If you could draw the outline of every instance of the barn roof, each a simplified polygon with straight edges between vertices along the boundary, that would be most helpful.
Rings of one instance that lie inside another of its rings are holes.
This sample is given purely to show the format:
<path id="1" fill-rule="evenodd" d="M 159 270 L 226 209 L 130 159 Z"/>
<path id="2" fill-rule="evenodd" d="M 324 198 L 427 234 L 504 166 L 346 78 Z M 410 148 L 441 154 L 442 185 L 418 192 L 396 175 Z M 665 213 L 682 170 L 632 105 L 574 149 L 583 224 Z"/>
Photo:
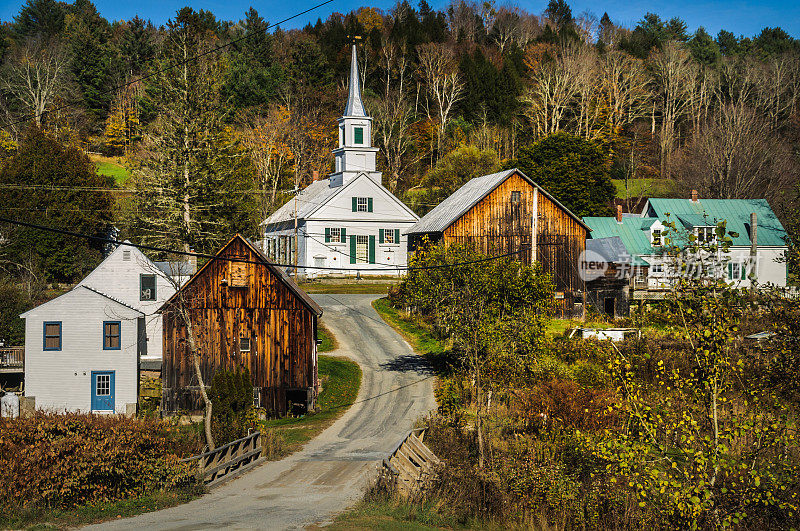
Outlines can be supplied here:
<path id="1" fill-rule="evenodd" d="M 323 312 L 317 303 L 304 291 L 298 286 L 294 280 L 268 259 L 264 253 L 248 239 L 239 234 L 235 234 L 214 256 L 218 256 L 234 242 L 238 239 L 242 241 L 267 268 L 297 296 L 305 306 L 319 317 Z M 177 295 L 194 281 L 216 258 L 209 260 L 174 294 L 162 306 L 159 310 L 160 311 L 170 304 Z"/>
<path id="2" fill-rule="evenodd" d="M 473 178 L 458 189 L 422 218 L 406 232 L 405 234 L 442 232 L 479 202 L 487 196 L 509 177 L 516 173 L 550 199 L 583 227 L 587 230 L 591 230 L 582 220 L 563 205 L 544 189 L 529 178 L 518 168 L 508 170 Z"/>

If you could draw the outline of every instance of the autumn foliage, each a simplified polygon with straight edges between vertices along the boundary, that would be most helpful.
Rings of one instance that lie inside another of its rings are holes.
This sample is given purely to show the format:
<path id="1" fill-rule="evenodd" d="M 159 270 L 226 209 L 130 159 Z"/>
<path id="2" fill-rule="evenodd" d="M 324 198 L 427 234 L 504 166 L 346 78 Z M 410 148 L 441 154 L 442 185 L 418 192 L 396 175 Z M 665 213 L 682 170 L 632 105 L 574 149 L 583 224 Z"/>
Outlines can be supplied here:
<path id="1" fill-rule="evenodd" d="M 59 415 L 40 412 L 31 417 L 14 419 L 0 418 L 0 496 L 8 506 L 68 507 L 119 500 L 162 489 L 168 489 L 191 484 L 194 480 L 193 470 L 179 462 L 180 457 L 194 452 L 191 441 L 181 437 L 176 429 L 161 421 L 132 419 L 114 416 L 71 414 Z"/>

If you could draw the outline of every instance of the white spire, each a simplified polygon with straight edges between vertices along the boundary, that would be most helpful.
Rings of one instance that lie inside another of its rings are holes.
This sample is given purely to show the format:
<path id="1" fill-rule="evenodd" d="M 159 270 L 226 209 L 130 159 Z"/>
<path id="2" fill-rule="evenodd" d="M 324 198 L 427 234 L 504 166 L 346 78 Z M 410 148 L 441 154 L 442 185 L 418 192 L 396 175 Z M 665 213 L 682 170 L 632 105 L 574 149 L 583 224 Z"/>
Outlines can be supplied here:
<path id="1" fill-rule="evenodd" d="M 356 52 L 356 47 L 354 43 L 352 47 L 351 69 L 349 83 L 349 92 L 347 104 L 344 112 L 344 116 L 349 117 L 365 117 L 366 113 L 361 98 L 361 91 Z"/>

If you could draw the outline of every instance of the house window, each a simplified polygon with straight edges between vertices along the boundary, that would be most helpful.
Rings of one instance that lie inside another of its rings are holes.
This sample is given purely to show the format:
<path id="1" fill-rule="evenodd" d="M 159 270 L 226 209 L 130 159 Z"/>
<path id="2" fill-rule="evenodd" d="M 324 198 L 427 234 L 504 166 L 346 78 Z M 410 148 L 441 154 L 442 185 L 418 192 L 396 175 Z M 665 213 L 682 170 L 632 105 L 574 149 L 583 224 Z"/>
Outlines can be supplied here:
<path id="1" fill-rule="evenodd" d="M 140 301 L 152 301 L 156 300 L 156 276 L 153 274 L 140 274 Z"/>
<path id="2" fill-rule="evenodd" d="M 121 321 L 105 321 L 103 324 L 103 350 L 121 350 Z"/>
<path id="3" fill-rule="evenodd" d="M 368 210 L 368 198 L 360 197 L 358 198 L 357 199 L 357 211 L 360 212 L 367 212 Z"/>
<path id="4" fill-rule="evenodd" d="M 356 238 L 356 263 L 368 263 L 369 243 L 369 237 L 365 235 L 357 235 Z"/>
<path id="5" fill-rule="evenodd" d="M 512 204 L 519 204 L 521 200 L 521 192 L 519 191 L 512 191 L 511 194 L 511 200 Z"/>
<path id="6" fill-rule="evenodd" d="M 737 280 L 746 280 L 746 269 L 744 263 L 734 262 L 728 262 L 728 277 L 730 281 Z"/>
<path id="7" fill-rule="evenodd" d="M 712 243 L 715 239 L 715 227 L 697 227 L 696 230 L 697 239 L 698 243 Z"/>
<path id="8" fill-rule="evenodd" d="M 661 246 L 661 230 L 655 229 L 652 232 L 652 245 L 655 246 Z"/>
<path id="9" fill-rule="evenodd" d="M 663 273 L 663 265 L 661 264 L 653 264 L 652 266 L 651 264 L 650 272 L 653 273 Z"/>
<path id="10" fill-rule="evenodd" d="M 346 229 L 338 227 L 325 228 L 325 239 L 326 243 L 346 243 Z"/>
<path id="11" fill-rule="evenodd" d="M 388 244 L 392 244 L 397 243 L 395 240 L 395 230 L 393 229 L 385 229 L 384 232 L 384 242 Z"/>
<path id="12" fill-rule="evenodd" d="M 364 143 L 363 127 L 355 127 L 354 130 L 354 144 L 356 144 L 360 145 Z"/>
<path id="13" fill-rule="evenodd" d="M 62 348 L 62 323 L 60 322 L 44 322 L 43 327 L 43 350 L 50 351 L 60 351 Z"/>
<path id="14" fill-rule="evenodd" d="M 249 352 L 251 348 L 250 345 L 250 337 L 240 337 L 240 351 L 243 352 Z"/>

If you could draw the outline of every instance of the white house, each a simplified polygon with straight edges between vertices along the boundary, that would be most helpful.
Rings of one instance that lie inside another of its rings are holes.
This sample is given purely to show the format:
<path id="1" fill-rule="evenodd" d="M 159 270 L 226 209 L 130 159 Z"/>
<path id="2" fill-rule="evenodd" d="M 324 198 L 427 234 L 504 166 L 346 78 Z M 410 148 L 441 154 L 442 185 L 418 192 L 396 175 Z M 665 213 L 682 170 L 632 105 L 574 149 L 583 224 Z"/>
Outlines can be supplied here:
<path id="1" fill-rule="evenodd" d="M 700 199 L 694 190 L 690 199 L 651 198 L 646 203 L 641 214 L 623 215 L 619 209 L 616 217 L 587 217 L 583 220 L 592 230 L 592 238 L 620 237 L 630 256 L 636 286 L 644 290 L 669 290 L 678 278 L 690 276 L 708 278 L 720 278 L 739 288 L 748 288 L 754 284 L 787 287 L 787 265 L 784 257 L 787 251 L 786 232 L 765 199 Z M 716 249 L 712 254 L 703 251 L 681 257 L 680 263 L 661 252 L 669 246 L 686 247 L 690 236 L 697 242 Z M 725 222 L 725 229 L 732 241 L 726 253 L 716 243 L 716 227 L 720 222 Z"/>
<path id="2" fill-rule="evenodd" d="M 123 245 L 114 250 L 102 263 L 70 291 L 21 315 L 26 320 L 25 359 L 25 395 L 35 398 L 37 408 L 59 411 L 104 412 L 124 413 L 134 411 L 137 401 L 139 370 L 142 361 L 160 361 L 162 353 L 162 320 L 156 310 L 175 292 L 175 288 L 162 270 L 135 247 Z"/>
<path id="3" fill-rule="evenodd" d="M 308 276 L 339 274 L 397 275 L 407 263 L 407 246 L 405 230 L 418 221 L 419 217 L 382 185 L 382 174 L 376 170 L 376 155 L 379 149 L 371 145 L 372 118 L 367 116 L 362 102 L 355 47 L 353 45 L 348 100 L 344 114 L 339 120 L 339 147 L 333 151 L 335 158 L 335 172 L 324 179 L 316 179 L 262 223 L 263 233 L 262 248 L 270 259 L 280 264 L 298 265 L 298 274 Z"/>

